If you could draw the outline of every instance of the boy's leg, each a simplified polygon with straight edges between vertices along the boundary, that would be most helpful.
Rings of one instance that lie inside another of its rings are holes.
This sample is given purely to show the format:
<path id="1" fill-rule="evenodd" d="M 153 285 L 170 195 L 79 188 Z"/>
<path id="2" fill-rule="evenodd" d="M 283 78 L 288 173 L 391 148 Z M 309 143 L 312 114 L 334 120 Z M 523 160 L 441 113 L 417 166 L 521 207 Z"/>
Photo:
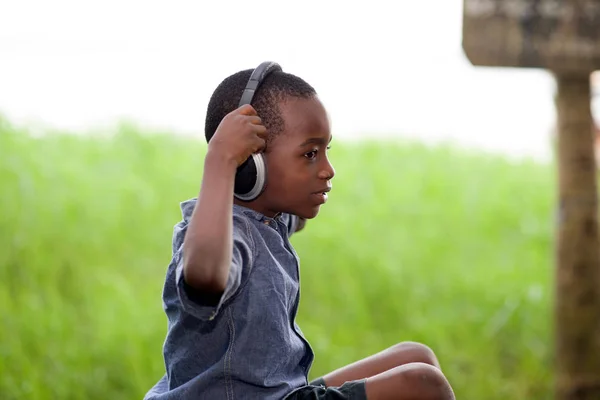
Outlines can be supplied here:
<path id="1" fill-rule="evenodd" d="M 439 362 L 433 351 L 428 347 L 422 344 L 413 342 L 402 342 L 373 355 L 333 371 L 313 382 L 318 384 L 324 381 L 324 386 L 340 386 L 346 382 L 369 378 L 400 366 L 411 363 L 421 363 L 428 364 L 441 370 Z"/>
<path id="2" fill-rule="evenodd" d="M 439 369 L 429 364 L 414 362 L 396 367 L 379 374 L 363 379 L 345 382 L 342 386 L 307 386 L 300 388 L 289 396 L 285 400 L 456 400 L 451 387 Z"/>
<path id="3" fill-rule="evenodd" d="M 365 390 L 367 400 L 455 400 L 455 396 L 451 387 L 447 380 L 439 369 L 429 364 L 419 363 L 408 363 L 371 377 L 366 379 Z"/>

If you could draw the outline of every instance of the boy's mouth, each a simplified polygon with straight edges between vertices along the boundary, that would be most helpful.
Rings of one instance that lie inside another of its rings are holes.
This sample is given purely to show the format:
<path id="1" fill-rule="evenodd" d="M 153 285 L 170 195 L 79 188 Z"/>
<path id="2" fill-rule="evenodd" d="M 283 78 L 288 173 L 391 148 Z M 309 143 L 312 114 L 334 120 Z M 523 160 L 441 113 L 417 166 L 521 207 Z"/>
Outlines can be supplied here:
<path id="1" fill-rule="evenodd" d="M 317 194 L 325 194 L 325 195 L 329 192 L 331 191 L 331 186 L 328 186 L 316 192 L 313 193 Z"/>
<path id="2" fill-rule="evenodd" d="M 315 197 L 316 197 L 319 204 L 323 204 L 327 201 L 328 197 L 328 194 L 327 194 L 331 189 L 331 187 L 327 187 L 321 190 L 313 193 L 311 194 Z"/>

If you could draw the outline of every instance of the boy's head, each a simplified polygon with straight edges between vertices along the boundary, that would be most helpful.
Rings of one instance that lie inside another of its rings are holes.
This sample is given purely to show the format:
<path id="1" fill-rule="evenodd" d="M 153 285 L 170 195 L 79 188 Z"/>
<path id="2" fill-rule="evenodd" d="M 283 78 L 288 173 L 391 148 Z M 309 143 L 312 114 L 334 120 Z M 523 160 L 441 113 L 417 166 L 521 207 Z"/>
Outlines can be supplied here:
<path id="1" fill-rule="evenodd" d="M 271 217 L 282 212 L 292 213 L 304 218 L 314 218 L 327 197 L 323 192 L 328 191 L 331 186 L 330 181 L 335 174 L 326 153 L 331 137 L 330 126 L 327 114 L 313 87 L 297 76 L 282 71 L 273 71 L 263 80 L 256 91 L 251 104 L 255 109 L 268 133 L 264 155 L 267 171 L 267 179 L 265 191 L 255 200 L 244 205 Z M 230 75 L 217 87 L 208 104 L 205 126 L 205 134 L 207 141 L 211 139 L 223 118 L 229 113 L 237 108 L 243 91 L 253 70 L 249 69 Z"/>

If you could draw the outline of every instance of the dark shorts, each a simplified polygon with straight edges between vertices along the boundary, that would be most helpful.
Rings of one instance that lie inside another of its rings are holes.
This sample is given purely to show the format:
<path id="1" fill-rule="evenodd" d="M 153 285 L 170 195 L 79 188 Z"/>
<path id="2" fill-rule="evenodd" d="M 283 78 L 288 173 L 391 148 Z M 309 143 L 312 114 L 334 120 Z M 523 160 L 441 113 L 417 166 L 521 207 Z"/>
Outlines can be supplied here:
<path id="1" fill-rule="evenodd" d="M 338 387 L 326 387 L 322 377 L 310 382 L 309 385 L 299 388 L 290 393 L 284 400 L 367 400 L 366 392 L 365 379 L 347 382 Z"/>

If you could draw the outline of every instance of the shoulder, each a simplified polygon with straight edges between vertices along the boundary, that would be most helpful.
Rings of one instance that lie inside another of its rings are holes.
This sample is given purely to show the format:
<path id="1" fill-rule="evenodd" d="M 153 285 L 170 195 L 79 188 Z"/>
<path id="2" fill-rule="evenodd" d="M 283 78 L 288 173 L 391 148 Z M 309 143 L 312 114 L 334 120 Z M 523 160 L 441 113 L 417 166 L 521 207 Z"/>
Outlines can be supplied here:
<path id="1" fill-rule="evenodd" d="M 251 216 L 246 212 L 243 207 L 238 206 L 234 204 L 232 209 L 232 213 L 234 229 L 242 229 L 247 231 L 250 225 L 249 220 Z M 182 220 L 175 226 L 183 226 L 189 224 L 194 211 L 194 209 L 197 203 L 197 198 L 191 198 L 180 203 L 181 215 L 182 213 Z"/>
<path id="2" fill-rule="evenodd" d="M 253 232 L 252 232 L 250 220 L 251 216 L 241 207 L 234 205 L 232 211 L 232 230 L 234 241 L 241 242 L 247 242 L 253 249 L 254 247 Z M 191 220 L 197 202 L 197 198 L 191 198 L 180 203 L 181 217 L 183 218 L 174 226 L 173 237 L 173 251 L 175 252 L 179 249 L 183 243 L 187 228 Z"/>

